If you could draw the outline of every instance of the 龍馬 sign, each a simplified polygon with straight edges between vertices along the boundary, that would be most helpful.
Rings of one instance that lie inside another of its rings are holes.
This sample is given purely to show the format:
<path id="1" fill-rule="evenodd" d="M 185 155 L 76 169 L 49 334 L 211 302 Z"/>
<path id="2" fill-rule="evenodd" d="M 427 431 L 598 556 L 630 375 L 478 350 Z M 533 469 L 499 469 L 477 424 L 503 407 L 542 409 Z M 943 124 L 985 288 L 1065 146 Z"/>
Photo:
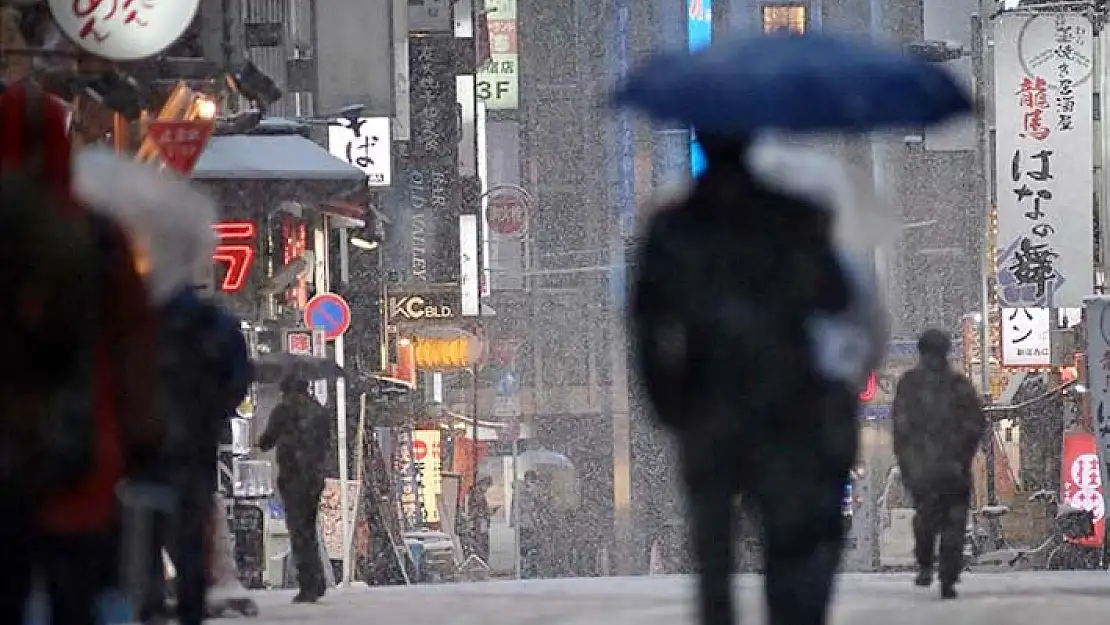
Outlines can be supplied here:
<path id="1" fill-rule="evenodd" d="M 516 10 L 517 0 L 486 0 L 488 30 L 490 39 L 490 60 L 478 73 L 476 79 L 477 96 L 484 102 L 488 110 L 514 110 L 519 108 L 519 59 Z"/>
<path id="2" fill-rule="evenodd" d="M 1083 13 L 1059 13 L 1031 15 L 1002 14 L 997 20 L 995 41 L 997 233 L 996 273 L 1000 303 L 1006 308 L 1075 307 L 1093 290 L 1093 217 L 1093 28 Z"/>
<path id="3" fill-rule="evenodd" d="M 461 294 L 458 288 L 449 290 L 422 290 L 418 291 L 390 293 L 388 299 L 388 319 L 390 323 L 453 321 L 461 317 Z"/>

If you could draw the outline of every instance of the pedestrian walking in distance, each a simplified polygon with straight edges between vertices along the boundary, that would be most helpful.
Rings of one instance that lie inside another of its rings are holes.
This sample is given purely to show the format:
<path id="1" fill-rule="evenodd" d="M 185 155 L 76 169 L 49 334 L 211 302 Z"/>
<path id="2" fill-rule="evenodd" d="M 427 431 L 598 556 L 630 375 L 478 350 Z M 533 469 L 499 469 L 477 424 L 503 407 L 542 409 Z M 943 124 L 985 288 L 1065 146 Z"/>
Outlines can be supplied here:
<path id="1" fill-rule="evenodd" d="M 274 409 L 259 443 L 261 450 L 267 451 L 276 447 L 278 470 L 277 485 L 286 513 L 292 551 L 296 566 L 300 591 L 293 600 L 297 603 L 314 603 L 326 593 L 326 584 L 317 531 L 318 511 L 325 484 L 325 470 L 331 446 L 330 414 L 309 394 L 307 380 L 291 377 L 281 382 L 282 400 Z"/>
<path id="2" fill-rule="evenodd" d="M 931 585 L 935 566 L 940 580 L 942 598 L 951 599 L 957 597 L 955 588 L 963 563 L 964 536 L 972 485 L 971 464 L 988 424 L 974 386 L 965 376 L 953 370 L 948 360 L 951 343 L 949 336 L 942 331 L 931 329 L 924 332 L 918 340 L 919 363 L 898 381 L 892 411 L 894 447 L 903 481 L 913 500 L 915 509 L 913 524 L 915 543 L 915 557 L 918 569 L 916 584 L 925 587 Z M 939 536 L 939 559 L 936 553 Z"/>

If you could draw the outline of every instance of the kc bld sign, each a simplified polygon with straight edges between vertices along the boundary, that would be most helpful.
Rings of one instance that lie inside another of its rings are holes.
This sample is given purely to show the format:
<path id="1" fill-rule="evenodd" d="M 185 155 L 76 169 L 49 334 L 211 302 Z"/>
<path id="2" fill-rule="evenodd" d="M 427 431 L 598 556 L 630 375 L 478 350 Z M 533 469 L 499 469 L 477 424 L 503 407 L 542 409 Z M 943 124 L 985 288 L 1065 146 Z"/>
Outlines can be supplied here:
<path id="1" fill-rule="evenodd" d="M 461 310 L 460 294 L 456 288 L 453 292 L 425 292 L 390 295 L 388 299 L 388 318 L 390 323 L 449 321 L 459 317 Z"/>

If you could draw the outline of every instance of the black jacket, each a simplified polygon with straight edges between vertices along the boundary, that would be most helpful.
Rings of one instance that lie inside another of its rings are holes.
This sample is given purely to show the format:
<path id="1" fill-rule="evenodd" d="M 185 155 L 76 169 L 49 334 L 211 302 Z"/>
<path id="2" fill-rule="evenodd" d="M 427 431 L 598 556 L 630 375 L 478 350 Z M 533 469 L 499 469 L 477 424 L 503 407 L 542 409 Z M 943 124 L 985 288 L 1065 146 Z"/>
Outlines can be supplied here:
<path id="1" fill-rule="evenodd" d="M 648 396 L 663 426 L 681 431 L 695 426 L 713 412 L 744 413 L 749 427 L 760 422 L 787 421 L 782 411 L 797 405 L 797 397 L 812 392 L 818 383 L 810 343 L 804 326 L 813 311 L 840 312 L 848 306 L 851 292 L 832 250 L 831 216 L 825 209 L 760 186 L 742 167 L 704 173 L 689 199 L 653 215 L 638 254 L 630 310 L 630 322 L 636 362 Z"/>
<path id="2" fill-rule="evenodd" d="M 971 487 L 970 467 L 987 426 L 987 421 L 974 387 L 965 376 L 951 369 L 947 362 L 924 362 L 902 376 L 897 385 L 892 410 L 894 450 L 898 460 L 903 482 L 911 493 L 929 493 L 960 492 Z"/>
<path id="3" fill-rule="evenodd" d="M 276 457 L 279 470 L 279 485 L 302 485 L 306 488 L 315 488 L 323 483 L 331 451 L 332 415 L 307 393 L 292 393 L 284 397 L 271 413 L 265 430 L 259 440 L 259 446 L 264 451 L 276 448 Z"/>

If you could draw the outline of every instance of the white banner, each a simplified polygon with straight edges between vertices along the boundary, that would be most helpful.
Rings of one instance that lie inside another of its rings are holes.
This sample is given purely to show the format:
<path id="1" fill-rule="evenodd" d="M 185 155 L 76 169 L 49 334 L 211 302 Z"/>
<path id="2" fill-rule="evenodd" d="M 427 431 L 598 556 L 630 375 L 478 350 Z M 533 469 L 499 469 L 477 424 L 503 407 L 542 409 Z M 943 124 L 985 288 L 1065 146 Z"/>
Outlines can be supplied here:
<path id="1" fill-rule="evenodd" d="M 995 35 L 996 175 L 998 214 L 996 267 L 1000 302 L 1003 307 L 1077 307 L 1093 290 L 1093 36 L 1090 21 L 1079 13 L 1058 13 L 1035 15 L 1002 15 L 997 18 Z"/>
<path id="2" fill-rule="evenodd" d="M 1001 314 L 1002 365 L 1006 367 L 1051 367 L 1051 342 L 1052 310 L 1045 308 L 1002 308 Z"/>
<path id="3" fill-rule="evenodd" d="M 339 119 L 328 125 L 328 149 L 332 155 L 361 170 L 367 177 L 369 187 L 389 186 L 391 182 L 391 118 L 377 118 Z"/>
<path id="4" fill-rule="evenodd" d="M 477 316 L 480 312 L 480 295 L 478 253 L 478 216 L 473 214 L 459 215 L 460 251 L 460 268 L 461 312 L 463 316 Z"/>

